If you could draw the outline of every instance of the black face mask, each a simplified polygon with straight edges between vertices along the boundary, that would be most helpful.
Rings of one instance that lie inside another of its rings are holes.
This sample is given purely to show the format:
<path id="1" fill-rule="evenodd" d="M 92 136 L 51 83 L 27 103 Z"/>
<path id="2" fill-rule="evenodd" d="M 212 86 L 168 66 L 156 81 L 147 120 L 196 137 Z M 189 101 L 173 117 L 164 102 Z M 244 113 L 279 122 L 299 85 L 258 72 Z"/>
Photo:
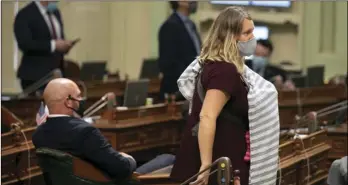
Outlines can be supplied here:
<path id="1" fill-rule="evenodd" d="M 71 107 L 67 107 L 71 109 L 76 113 L 82 118 L 84 115 L 84 111 L 86 110 L 85 105 L 85 100 L 78 100 L 72 97 L 71 96 L 70 94 L 68 98 L 70 100 L 71 100 L 79 102 L 79 108 L 77 110 Z"/>

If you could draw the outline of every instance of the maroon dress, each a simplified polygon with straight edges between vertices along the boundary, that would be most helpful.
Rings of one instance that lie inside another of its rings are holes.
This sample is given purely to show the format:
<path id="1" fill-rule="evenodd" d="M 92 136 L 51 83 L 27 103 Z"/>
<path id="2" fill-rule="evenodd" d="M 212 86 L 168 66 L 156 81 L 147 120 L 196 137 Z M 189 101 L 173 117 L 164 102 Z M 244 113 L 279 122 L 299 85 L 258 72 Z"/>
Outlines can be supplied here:
<path id="1" fill-rule="evenodd" d="M 225 156 L 231 159 L 233 170 L 240 170 L 241 185 L 247 185 L 249 181 L 249 173 L 250 163 L 243 160 L 246 153 L 247 147 L 245 136 L 246 132 L 249 130 L 247 89 L 238 72 L 234 64 L 223 62 L 211 62 L 204 65 L 201 79 L 203 88 L 207 90 L 212 89 L 218 89 L 230 94 L 231 98 L 224 107 L 229 112 L 240 119 L 242 123 L 237 124 L 223 119 L 218 118 L 216 124 L 216 130 L 213 149 L 213 161 L 219 158 Z M 193 103 L 191 112 L 185 129 L 180 148 L 176 156 L 176 160 L 171 173 L 171 178 L 176 181 L 182 182 L 189 178 L 198 172 L 201 164 L 198 140 L 198 137 L 192 134 L 192 129 L 199 121 L 199 115 L 202 107 L 202 103 L 198 95 L 197 90 L 195 90 L 193 97 Z M 216 176 L 212 175 L 209 181 L 209 185 L 217 184 Z"/>

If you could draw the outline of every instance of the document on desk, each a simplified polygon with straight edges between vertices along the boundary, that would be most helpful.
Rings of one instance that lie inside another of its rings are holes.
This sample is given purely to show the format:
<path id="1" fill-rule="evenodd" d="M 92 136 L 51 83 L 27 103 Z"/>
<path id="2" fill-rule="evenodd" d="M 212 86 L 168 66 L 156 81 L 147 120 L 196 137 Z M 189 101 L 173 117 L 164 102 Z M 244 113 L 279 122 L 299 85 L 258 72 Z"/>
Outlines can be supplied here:
<path id="1" fill-rule="evenodd" d="M 88 118 L 83 118 L 83 120 L 90 124 L 94 123 L 93 122 L 93 119 L 90 117 L 86 117 Z"/>

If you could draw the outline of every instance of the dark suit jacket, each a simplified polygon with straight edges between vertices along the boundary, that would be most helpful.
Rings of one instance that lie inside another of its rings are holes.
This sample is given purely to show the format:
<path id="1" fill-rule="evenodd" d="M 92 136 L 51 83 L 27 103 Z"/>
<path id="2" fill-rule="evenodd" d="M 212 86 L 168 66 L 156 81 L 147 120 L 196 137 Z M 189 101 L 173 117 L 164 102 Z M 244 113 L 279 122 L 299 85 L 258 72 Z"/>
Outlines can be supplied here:
<path id="1" fill-rule="evenodd" d="M 193 42 L 183 22 L 177 14 L 173 13 L 164 23 L 161 27 L 159 33 L 159 70 L 163 73 L 163 77 L 161 87 L 161 93 L 175 93 L 178 89 L 177 84 L 177 80 L 182 73 L 186 68 L 198 55 Z M 196 31 L 198 38 L 200 37 Z"/>
<path id="2" fill-rule="evenodd" d="M 14 31 L 15 35 L 18 45 L 19 49 L 22 51 L 23 55 L 17 74 L 17 77 L 23 80 L 29 80 L 34 81 L 38 80 L 43 77 L 51 71 L 57 68 L 62 68 L 63 53 L 55 52 L 51 53 L 51 34 L 49 28 L 36 4 L 32 2 L 25 7 L 19 11 L 15 19 L 14 27 Z M 61 26 L 62 40 L 64 38 L 63 26 L 61 16 L 58 10 L 53 13 L 56 17 Z"/>
<path id="3" fill-rule="evenodd" d="M 129 176 L 135 169 L 135 162 L 133 163 L 127 158 L 124 157 L 112 148 L 112 147 L 98 129 L 86 122 L 80 119 L 71 117 L 57 117 L 53 118 L 48 118 L 46 122 L 42 124 L 37 128 L 32 137 L 32 141 L 36 148 L 42 148 L 42 147 L 54 149 L 69 153 L 93 164 L 111 177 L 116 180 L 122 180 Z"/>

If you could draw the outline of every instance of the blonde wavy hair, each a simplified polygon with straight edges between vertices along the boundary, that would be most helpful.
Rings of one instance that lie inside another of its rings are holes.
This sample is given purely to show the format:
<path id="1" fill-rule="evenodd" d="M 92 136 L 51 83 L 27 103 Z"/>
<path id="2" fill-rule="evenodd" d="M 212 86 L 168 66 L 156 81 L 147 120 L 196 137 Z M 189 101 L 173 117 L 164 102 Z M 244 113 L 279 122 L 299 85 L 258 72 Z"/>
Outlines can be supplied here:
<path id="1" fill-rule="evenodd" d="M 242 73 L 244 68 L 244 58 L 240 55 L 238 47 L 236 38 L 241 34 L 243 26 L 244 19 L 252 20 L 249 14 L 244 8 L 236 6 L 232 6 L 224 9 L 218 16 L 213 23 L 205 40 L 203 44 L 200 56 L 198 58 L 201 64 L 202 64 L 208 61 L 223 61 L 233 63 L 236 67 L 239 73 Z"/>

